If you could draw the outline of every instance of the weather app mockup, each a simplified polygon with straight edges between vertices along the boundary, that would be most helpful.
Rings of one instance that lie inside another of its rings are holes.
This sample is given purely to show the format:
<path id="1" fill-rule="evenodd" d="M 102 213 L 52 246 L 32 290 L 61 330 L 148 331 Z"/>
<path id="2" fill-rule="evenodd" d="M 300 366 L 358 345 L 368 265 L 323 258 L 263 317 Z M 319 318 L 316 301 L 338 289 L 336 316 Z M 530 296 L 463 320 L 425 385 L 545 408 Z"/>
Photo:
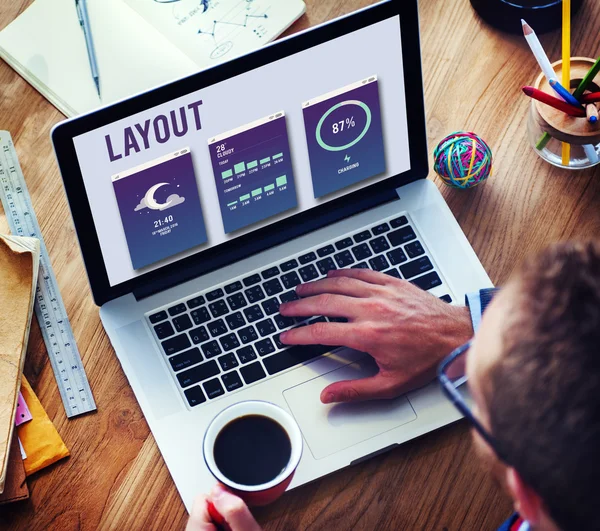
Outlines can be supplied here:
<path id="1" fill-rule="evenodd" d="M 229 233 L 293 208 L 297 205 L 295 186 L 290 154 L 285 115 L 282 111 L 218 136 L 209 141 L 209 147 L 225 232 Z"/>
<path id="2" fill-rule="evenodd" d="M 384 172 L 386 168 L 377 77 L 373 76 L 303 103 L 304 119 L 315 199 L 321 197 Z"/>
<path id="3" fill-rule="evenodd" d="M 138 269 L 188 249 L 205 243 L 207 238 L 190 150 L 186 148 L 111 177 L 130 254 L 133 269 Z"/>

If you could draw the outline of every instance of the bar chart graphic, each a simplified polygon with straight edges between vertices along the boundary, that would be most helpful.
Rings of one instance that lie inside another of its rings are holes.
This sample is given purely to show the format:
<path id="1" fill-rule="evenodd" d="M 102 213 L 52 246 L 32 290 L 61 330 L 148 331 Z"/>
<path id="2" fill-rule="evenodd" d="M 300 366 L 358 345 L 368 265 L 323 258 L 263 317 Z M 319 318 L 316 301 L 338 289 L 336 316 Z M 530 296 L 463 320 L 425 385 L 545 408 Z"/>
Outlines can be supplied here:
<path id="1" fill-rule="evenodd" d="M 230 233 L 295 207 L 297 204 L 287 131 L 285 112 L 280 112 L 219 135 L 209 140 L 209 148 L 225 232 Z"/>

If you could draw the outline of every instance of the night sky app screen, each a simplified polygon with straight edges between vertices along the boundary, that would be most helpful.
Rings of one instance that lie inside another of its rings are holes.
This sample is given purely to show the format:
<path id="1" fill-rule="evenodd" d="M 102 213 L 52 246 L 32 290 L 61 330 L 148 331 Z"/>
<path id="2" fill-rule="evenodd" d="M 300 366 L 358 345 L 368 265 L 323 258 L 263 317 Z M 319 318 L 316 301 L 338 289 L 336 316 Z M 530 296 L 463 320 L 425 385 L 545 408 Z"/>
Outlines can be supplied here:
<path id="1" fill-rule="evenodd" d="M 112 177 L 113 185 L 129 250 L 133 268 L 138 269 L 193 247 L 206 243 L 207 237 L 190 150 L 186 148 Z"/>

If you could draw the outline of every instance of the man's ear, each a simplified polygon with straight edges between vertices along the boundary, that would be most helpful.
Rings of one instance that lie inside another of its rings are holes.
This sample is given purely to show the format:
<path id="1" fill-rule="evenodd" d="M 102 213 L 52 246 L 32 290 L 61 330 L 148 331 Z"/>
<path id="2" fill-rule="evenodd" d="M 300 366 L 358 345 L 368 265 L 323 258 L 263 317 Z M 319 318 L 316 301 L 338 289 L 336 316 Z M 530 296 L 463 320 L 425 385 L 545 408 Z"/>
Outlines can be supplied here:
<path id="1" fill-rule="evenodd" d="M 509 466 L 506 470 L 506 484 L 513 500 L 515 509 L 520 515 L 524 519 L 534 526 L 539 524 L 543 514 L 543 502 L 539 495 L 530 487 L 524 482 L 516 470 Z"/>

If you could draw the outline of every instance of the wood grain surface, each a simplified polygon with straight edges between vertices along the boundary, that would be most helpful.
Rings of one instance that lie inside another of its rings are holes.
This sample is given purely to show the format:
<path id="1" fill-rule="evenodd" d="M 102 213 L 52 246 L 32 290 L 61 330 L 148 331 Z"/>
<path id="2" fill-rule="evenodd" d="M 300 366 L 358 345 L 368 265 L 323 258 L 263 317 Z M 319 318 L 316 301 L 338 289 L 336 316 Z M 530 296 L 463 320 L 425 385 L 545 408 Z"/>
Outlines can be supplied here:
<path id="1" fill-rule="evenodd" d="M 25 372 L 71 451 L 72 457 L 30 478 L 31 500 L 0 509 L 0 528 L 25 530 L 184 529 L 187 515 L 150 432 L 100 322 L 98 311 L 92 300 L 49 137 L 50 128 L 64 117 L 4 63 L 0 63 L 0 128 L 11 131 L 98 406 L 98 413 L 67 421 L 37 324 L 33 326 Z M 467 0 L 422 0 L 420 5 L 428 139 L 430 153 L 442 137 L 456 130 L 473 130 L 487 140 L 494 152 L 495 173 L 488 183 L 470 191 L 453 191 L 434 178 L 494 283 L 503 283 L 523 257 L 558 239 L 587 238 L 600 234 L 600 177 L 598 169 L 571 173 L 549 166 L 535 155 L 526 138 L 527 99 L 521 94 L 520 86 L 533 83 L 539 70 L 523 38 L 501 34 L 480 22 Z M 511 505 L 474 458 L 466 424 L 457 423 L 357 466 L 349 468 L 291 492 L 271 506 L 254 512 L 266 530 L 324 529 L 457 530 L 494 530 L 511 511 Z M 600 3 L 588 0 L 573 22 L 572 54 L 596 58 L 600 50 Z M 295 32 L 372 3 L 368 0 L 307 0 L 307 14 L 289 30 Z M 0 1 L 0 29 L 27 7 L 30 0 Z M 560 57 L 560 35 L 556 32 L 540 37 L 552 61 Z M 0 214 L 0 232 L 7 230 L 5 218 Z"/>

